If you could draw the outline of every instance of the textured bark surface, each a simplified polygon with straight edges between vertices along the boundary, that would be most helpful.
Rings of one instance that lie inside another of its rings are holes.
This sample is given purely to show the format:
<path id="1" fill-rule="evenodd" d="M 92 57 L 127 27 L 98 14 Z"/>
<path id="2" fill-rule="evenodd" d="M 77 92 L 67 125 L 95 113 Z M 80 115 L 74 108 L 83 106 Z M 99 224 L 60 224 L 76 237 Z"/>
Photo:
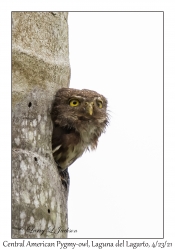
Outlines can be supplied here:
<path id="1" fill-rule="evenodd" d="M 57 168 L 52 156 L 51 147 L 52 125 L 50 114 L 52 101 L 56 92 L 60 87 L 69 87 L 70 72 L 68 42 L 68 26 L 67 22 L 68 14 L 64 12 L 14 12 L 12 14 L 12 238 L 67 238 L 67 233 L 63 231 L 67 228 L 67 193 L 61 183 Z"/>

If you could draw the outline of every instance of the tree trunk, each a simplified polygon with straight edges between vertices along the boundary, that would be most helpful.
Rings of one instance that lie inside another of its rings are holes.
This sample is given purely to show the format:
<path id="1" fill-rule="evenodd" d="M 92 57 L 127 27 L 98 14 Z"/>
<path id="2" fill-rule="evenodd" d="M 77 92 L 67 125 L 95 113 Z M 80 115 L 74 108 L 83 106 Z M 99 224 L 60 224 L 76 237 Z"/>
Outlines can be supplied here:
<path id="1" fill-rule="evenodd" d="M 66 238 L 67 234 L 66 230 L 68 226 L 67 211 L 67 192 L 62 184 L 57 168 L 52 155 L 51 139 L 52 133 L 52 125 L 50 113 L 53 99 L 56 92 L 60 87 L 69 87 L 70 73 L 68 42 L 68 25 L 67 23 L 68 13 L 64 12 L 13 12 L 12 15 L 12 238 Z"/>

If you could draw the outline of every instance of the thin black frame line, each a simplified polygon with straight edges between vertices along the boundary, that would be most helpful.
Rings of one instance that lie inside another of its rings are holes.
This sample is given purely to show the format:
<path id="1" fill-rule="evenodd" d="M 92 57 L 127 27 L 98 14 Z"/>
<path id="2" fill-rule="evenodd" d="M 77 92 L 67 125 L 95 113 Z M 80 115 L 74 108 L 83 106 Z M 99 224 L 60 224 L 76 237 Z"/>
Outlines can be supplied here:
<path id="1" fill-rule="evenodd" d="M 165 12 L 163 11 L 64 11 L 67 12 Z M 63 11 L 58 11 L 61 12 Z M 54 12 L 55 12 L 55 11 L 54 10 Z"/>
<path id="2" fill-rule="evenodd" d="M 163 240 L 164 238 L 164 230 L 165 232 L 164 227 L 164 218 L 165 220 L 164 211 L 164 11 L 163 13 Z"/>
<path id="3" fill-rule="evenodd" d="M 164 11 L 63 11 L 66 12 L 152 12 L 156 13 L 158 12 L 162 12 L 163 16 L 163 237 L 159 238 L 66 238 L 66 240 L 71 239 L 75 240 L 78 239 L 115 239 L 113 240 L 122 239 L 126 239 L 124 240 L 131 239 L 164 239 L 164 234 L 165 230 L 164 227 L 165 223 L 164 222 L 165 218 L 164 211 L 165 213 L 164 206 Z M 15 12 L 51 12 L 49 11 L 11 11 L 11 91 L 12 89 L 12 13 Z M 15 239 L 13 238 L 12 237 L 12 191 L 11 193 L 11 239 Z M 12 179 L 12 165 L 11 167 L 11 181 Z M 12 147 L 12 135 L 11 137 L 11 149 Z M 11 182 L 11 192 L 12 190 L 12 180 Z M 33 239 L 37 240 L 38 239 L 36 238 L 31 238 L 29 239 Z M 12 123 L 12 114 L 11 116 L 11 125 Z M 12 149 L 11 151 L 11 160 L 12 158 Z M 12 126 L 11 128 L 11 136 L 12 134 Z M 54 239 L 52 238 L 45 238 L 48 239 Z M 60 12 L 64 12 L 62 11 L 57 11 Z M 41 239 L 39 238 L 38 238 L 39 241 Z M 62 239 L 64 238 L 59 238 Z"/>
<path id="4" fill-rule="evenodd" d="M 13 26 L 12 20 L 13 22 L 12 15 L 12 10 L 11 13 L 11 240 L 12 238 L 12 230 L 13 232 L 12 225 L 12 217 L 13 219 L 12 214 L 12 24 Z"/>
<path id="5" fill-rule="evenodd" d="M 77 12 L 75 13 L 80 12 L 93 12 L 91 13 L 95 12 L 93 13 L 99 12 L 97 13 L 102 12 L 116 12 L 114 13 L 119 12 L 165 12 L 163 11 L 109 11 L 111 10 L 107 11 L 91 11 L 93 10 L 85 11 L 81 10 L 83 11 L 69 11 L 65 10 L 67 11 L 62 10 L 60 11 L 61 10 L 57 11 L 56 10 L 52 11 L 51 10 L 49 11 L 32 11 L 28 10 L 30 11 L 10 11 L 13 12 Z"/>
<path id="6" fill-rule="evenodd" d="M 79 240 L 161 240 L 165 238 L 30 238 L 32 237 L 28 238 L 12 238 L 11 236 L 12 241 L 13 239 L 18 240 L 27 240 L 25 239 L 32 240 L 38 240 L 38 241 L 42 239 L 43 240 L 51 240 L 55 241 L 58 240 L 62 240 L 62 239 L 67 241 L 68 240 L 76 240 L 74 241 Z"/>

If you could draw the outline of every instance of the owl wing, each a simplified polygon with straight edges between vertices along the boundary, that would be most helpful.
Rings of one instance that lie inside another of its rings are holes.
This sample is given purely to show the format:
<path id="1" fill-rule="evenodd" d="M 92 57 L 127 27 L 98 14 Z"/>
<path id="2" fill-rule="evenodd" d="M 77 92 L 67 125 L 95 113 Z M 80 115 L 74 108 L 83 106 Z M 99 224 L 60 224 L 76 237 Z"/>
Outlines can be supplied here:
<path id="1" fill-rule="evenodd" d="M 70 166 L 83 152 L 81 152 L 80 139 L 80 135 L 74 130 L 69 130 L 65 128 L 60 128 L 59 126 L 55 126 L 53 129 L 52 142 L 52 151 L 54 159 L 56 162 L 60 170 L 63 170 Z"/>
<path id="2" fill-rule="evenodd" d="M 52 139 L 52 151 L 56 151 L 56 149 L 59 145 L 60 147 L 62 143 L 62 133 L 63 133 L 62 129 L 58 126 L 54 126 L 53 130 Z"/>

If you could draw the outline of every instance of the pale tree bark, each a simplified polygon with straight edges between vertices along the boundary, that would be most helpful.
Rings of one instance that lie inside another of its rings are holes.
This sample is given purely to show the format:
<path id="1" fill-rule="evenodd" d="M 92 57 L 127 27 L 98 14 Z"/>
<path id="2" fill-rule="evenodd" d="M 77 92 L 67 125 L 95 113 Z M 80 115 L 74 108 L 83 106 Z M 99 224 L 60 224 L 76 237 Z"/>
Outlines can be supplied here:
<path id="1" fill-rule="evenodd" d="M 51 147 L 52 125 L 50 113 L 53 99 L 56 92 L 60 87 L 69 87 L 70 73 L 68 42 L 68 22 L 67 24 L 68 13 L 64 12 L 12 12 L 12 238 L 66 238 L 68 225 L 67 210 L 67 192 L 62 184 L 57 168 L 52 155 Z"/>

